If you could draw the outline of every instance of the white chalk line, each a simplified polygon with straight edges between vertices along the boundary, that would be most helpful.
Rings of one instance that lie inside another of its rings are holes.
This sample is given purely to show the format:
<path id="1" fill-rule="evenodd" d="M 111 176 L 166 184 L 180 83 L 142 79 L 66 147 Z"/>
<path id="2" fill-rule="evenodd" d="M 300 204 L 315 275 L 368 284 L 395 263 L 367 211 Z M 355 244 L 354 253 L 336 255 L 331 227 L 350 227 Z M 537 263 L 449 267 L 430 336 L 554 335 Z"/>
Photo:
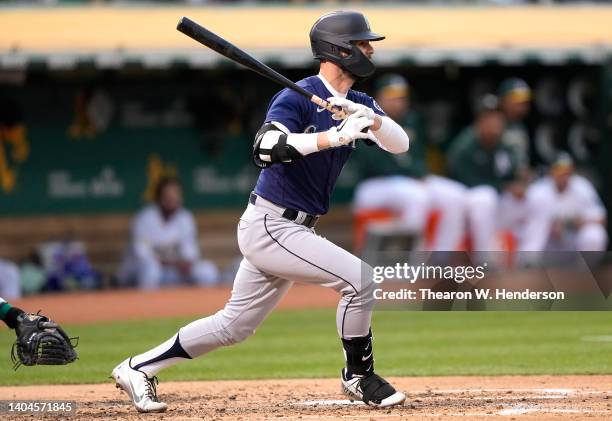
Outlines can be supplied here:
<path id="1" fill-rule="evenodd" d="M 468 400 L 496 401 L 505 401 L 522 400 L 526 398 L 531 399 L 539 399 L 543 400 L 550 399 L 562 399 L 567 397 L 567 395 L 534 395 L 532 396 L 506 396 L 502 397 L 496 396 L 497 397 L 489 396 L 470 396 Z M 360 401 L 340 400 L 329 399 L 329 400 L 322 399 L 318 400 L 310 400 L 296 403 L 297 405 L 310 406 L 332 406 L 336 405 L 347 406 L 364 405 L 366 404 Z M 446 396 L 440 393 L 440 394 L 427 397 L 435 398 L 437 397 L 441 398 Z"/>
<path id="2" fill-rule="evenodd" d="M 599 410 L 577 409 L 573 409 L 549 408 L 551 409 L 530 407 L 519 406 L 519 407 L 503 409 L 497 412 L 498 415 L 521 415 L 531 413 L 559 413 L 582 414 L 588 414 L 592 413 L 595 414 L 599 413 L 601 414 L 608 413 L 612 414 L 612 411 L 606 410 Z"/>
<path id="3" fill-rule="evenodd" d="M 531 396 L 470 396 L 470 400 L 482 400 L 503 401 L 525 399 L 563 399 L 570 396 L 596 394 L 610 394 L 610 391 L 584 391 L 566 388 L 522 388 L 520 389 L 464 389 L 428 390 L 419 392 L 435 397 L 438 395 L 466 393 L 481 393 L 494 392 L 499 394 L 522 393 L 527 393 Z M 494 412 L 489 411 L 485 412 L 441 413 L 424 413 L 418 410 L 413 416 L 424 417 L 474 417 L 503 416 L 521 415 L 533 413 L 586 414 L 612 414 L 611 410 L 598 410 L 567 408 L 544 408 L 521 405 L 517 405 Z M 313 406 L 364 406 L 363 402 L 344 400 L 311 400 L 298 403 L 298 405 Z M 322 415 L 310 416 L 302 414 L 300 418 L 370 418 L 374 415 Z M 399 414 L 376 414 L 376 418 L 398 418 L 411 416 L 403 412 Z M 412 395 L 420 393 L 413 390 Z M 292 416 L 279 418 L 298 418 Z"/>
<path id="4" fill-rule="evenodd" d="M 379 414 L 374 411 L 370 414 L 348 415 L 326 415 L 324 414 L 310 415 L 301 414 L 293 416 L 277 416 L 273 418 L 278 419 L 337 419 L 341 418 L 352 419 L 366 419 L 399 418 L 403 419 L 413 417 L 421 418 L 426 417 L 485 417 L 513 416 L 537 413 L 582 414 L 612 414 L 612 411 L 600 410 L 557 409 L 542 409 L 530 407 L 519 407 L 515 408 L 510 408 L 494 412 L 461 412 L 453 413 L 449 412 L 441 413 L 429 412 L 431 413 L 417 412 L 411 414 L 404 412 L 393 414 Z M 270 419 L 266 415 L 256 419 Z"/>
<path id="5" fill-rule="evenodd" d="M 358 406 L 363 406 L 366 404 L 361 401 L 353 401 L 346 399 L 348 400 L 311 400 L 297 403 L 299 405 L 312 406 L 331 406 L 335 405 Z"/>
<path id="6" fill-rule="evenodd" d="M 495 393 L 512 392 L 534 392 L 548 394 L 561 394 L 566 395 L 579 393 L 582 392 L 574 389 L 566 388 L 517 388 L 513 389 L 503 388 L 483 388 L 481 389 L 430 389 L 423 392 L 438 393 L 462 393 L 467 392 L 472 393 L 495 392 Z"/>

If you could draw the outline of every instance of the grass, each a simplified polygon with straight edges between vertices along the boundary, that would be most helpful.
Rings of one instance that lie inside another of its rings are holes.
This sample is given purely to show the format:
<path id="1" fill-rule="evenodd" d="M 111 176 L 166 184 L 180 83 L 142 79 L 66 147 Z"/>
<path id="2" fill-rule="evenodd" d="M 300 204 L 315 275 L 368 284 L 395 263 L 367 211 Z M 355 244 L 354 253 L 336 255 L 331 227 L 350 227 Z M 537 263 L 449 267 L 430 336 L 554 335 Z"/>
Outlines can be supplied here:
<path id="1" fill-rule="evenodd" d="M 418 376 L 455 375 L 554 374 L 595 374 L 612 373 L 612 342 L 588 342 L 581 338 L 612 335 L 612 312 L 400 312 L 382 311 L 375 313 L 373 325 L 377 371 L 385 375 Z M 280 311 L 273 313 L 253 337 L 241 344 L 218 350 L 204 357 L 175 366 L 162 373 L 162 380 L 191 380 L 326 377 L 336 377 L 344 361 L 335 329 L 334 310 L 308 310 L 304 311 Z M 0 385 L 79 383 L 107 382 L 112 367 L 126 357 L 148 349 L 169 337 L 190 319 L 165 319 L 151 321 L 121 322 L 82 326 L 66 326 L 70 334 L 80 336 L 79 361 L 68 366 L 56 367 L 23 367 L 14 373 L 8 356 L 14 333 L 4 330 L 0 334 L 0 350 L 6 350 L 6 357 L 0 363 Z"/>

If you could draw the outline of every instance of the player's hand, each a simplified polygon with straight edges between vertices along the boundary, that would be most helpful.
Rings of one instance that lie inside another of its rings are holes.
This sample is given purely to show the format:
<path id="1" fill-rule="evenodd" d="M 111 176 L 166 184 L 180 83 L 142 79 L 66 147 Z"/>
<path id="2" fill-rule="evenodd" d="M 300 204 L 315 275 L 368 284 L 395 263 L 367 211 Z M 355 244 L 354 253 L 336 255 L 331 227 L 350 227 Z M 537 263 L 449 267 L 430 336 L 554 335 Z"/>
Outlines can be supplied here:
<path id="1" fill-rule="evenodd" d="M 345 98 L 339 97 L 331 97 L 326 100 L 333 106 L 341 108 L 348 114 L 353 114 L 361 111 L 363 115 L 370 119 L 374 119 L 376 115 L 374 111 L 370 108 L 365 105 L 353 102 Z"/>
<path id="2" fill-rule="evenodd" d="M 15 370 L 21 365 L 31 366 L 36 365 L 58 365 L 69 364 L 77 359 L 75 348 L 78 343 L 78 338 L 70 338 L 62 327 L 45 316 L 40 314 L 24 314 L 18 317 L 18 323 L 15 331 L 17 338 L 12 348 L 11 355 Z"/>
<path id="3" fill-rule="evenodd" d="M 363 131 L 374 124 L 374 120 L 366 116 L 364 112 L 361 110 L 349 115 L 338 127 L 333 127 L 326 132 L 330 147 L 337 147 L 349 144 L 358 139 L 368 139 L 375 140 L 374 136 L 370 130 Z"/>

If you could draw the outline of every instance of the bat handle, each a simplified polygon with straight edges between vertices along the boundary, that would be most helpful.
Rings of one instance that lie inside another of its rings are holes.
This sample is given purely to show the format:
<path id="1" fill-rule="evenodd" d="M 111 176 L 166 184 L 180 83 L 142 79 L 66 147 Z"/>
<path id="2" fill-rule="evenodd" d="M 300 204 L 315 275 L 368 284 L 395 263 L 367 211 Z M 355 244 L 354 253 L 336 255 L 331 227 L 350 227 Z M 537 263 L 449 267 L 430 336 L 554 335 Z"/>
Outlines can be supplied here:
<path id="1" fill-rule="evenodd" d="M 340 119 L 345 119 L 350 115 L 345 111 L 339 107 L 331 105 L 329 102 L 313 94 L 310 100 L 317 105 L 322 108 L 326 109 Z"/>
<path id="2" fill-rule="evenodd" d="M 337 118 L 341 119 L 345 119 L 350 115 L 340 107 L 331 105 L 329 102 L 315 95 L 312 94 L 311 101 L 320 107 L 326 109 L 336 116 Z M 363 133 L 367 133 L 369 129 L 368 126 L 362 130 Z"/>

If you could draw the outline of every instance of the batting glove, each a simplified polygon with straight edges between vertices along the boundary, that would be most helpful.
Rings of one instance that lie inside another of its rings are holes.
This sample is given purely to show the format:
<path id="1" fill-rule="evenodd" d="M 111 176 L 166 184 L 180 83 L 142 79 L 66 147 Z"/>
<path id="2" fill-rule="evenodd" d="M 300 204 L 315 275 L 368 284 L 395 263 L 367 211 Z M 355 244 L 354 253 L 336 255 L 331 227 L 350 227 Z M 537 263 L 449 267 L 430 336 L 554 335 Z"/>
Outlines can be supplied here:
<path id="1" fill-rule="evenodd" d="M 341 108 L 349 114 L 353 114 L 359 111 L 366 117 L 373 120 L 376 114 L 373 110 L 365 105 L 353 102 L 345 98 L 339 97 L 331 97 L 326 100 L 333 106 Z"/>
<path id="2" fill-rule="evenodd" d="M 363 111 L 360 110 L 349 115 L 339 126 L 330 128 L 326 133 L 331 148 L 346 145 L 358 139 L 368 139 L 375 140 L 374 136 L 370 130 L 363 131 L 374 123 L 374 120 L 365 116 Z"/>

